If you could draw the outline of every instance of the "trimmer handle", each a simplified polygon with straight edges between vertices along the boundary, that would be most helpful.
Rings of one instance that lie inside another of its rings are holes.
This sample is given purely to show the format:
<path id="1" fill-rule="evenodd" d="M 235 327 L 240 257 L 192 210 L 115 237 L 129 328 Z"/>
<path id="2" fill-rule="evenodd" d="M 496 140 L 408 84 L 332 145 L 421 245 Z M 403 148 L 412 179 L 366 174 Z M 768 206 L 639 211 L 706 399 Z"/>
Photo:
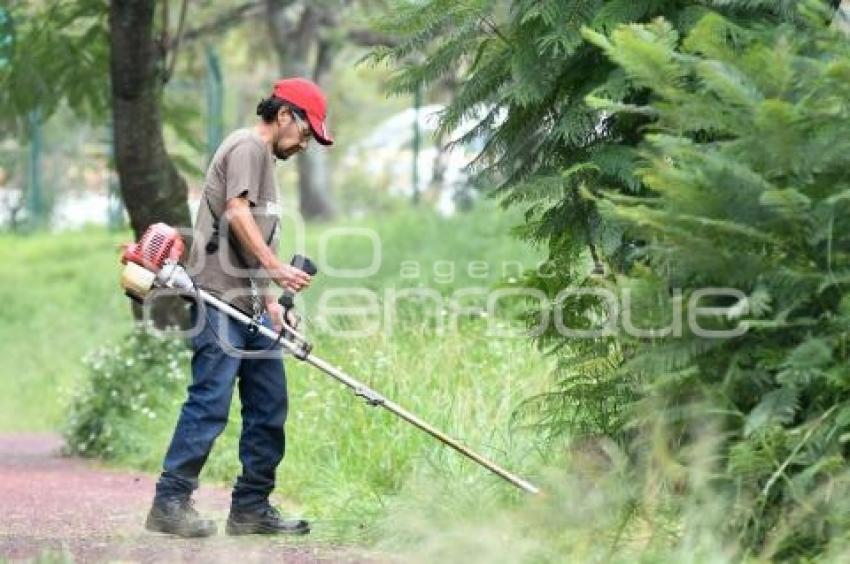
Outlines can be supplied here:
<path id="1" fill-rule="evenodd" d="M 290 264 L 309 275 L 314 276 L 318 273 L 318 269 L 314 262 L 307 257 L 296 253 L 291 259 Z M 294 293 L 285 289 L 279 300 L 279 303 L 286 311 L 294 307 Z"/>
<path id="2" fill-rule="evenodd" d="M 295 254 L 291 259 L 290 264 L 295 267 L 309 275 L 312 276 L 316 275 L 318 272 L 318 268 L 312 260 L 305 256 L 299 254 Z"/>

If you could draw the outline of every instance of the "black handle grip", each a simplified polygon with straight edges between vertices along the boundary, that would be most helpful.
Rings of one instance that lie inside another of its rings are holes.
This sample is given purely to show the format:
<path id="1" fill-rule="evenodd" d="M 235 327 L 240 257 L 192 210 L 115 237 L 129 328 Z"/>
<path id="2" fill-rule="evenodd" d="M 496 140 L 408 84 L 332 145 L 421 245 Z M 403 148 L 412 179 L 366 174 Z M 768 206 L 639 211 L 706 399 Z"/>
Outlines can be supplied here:
<path id="1" fill-rule="evenodd" d="M 318 267 L 307 257 L 299 254 L 295 254 L 291 260 L 290 264 L 295 267 L 311 276 L 315 276 L 318 272 Z"/>
<path id="2" fill-rule="evenodd" d="M 317 266 L 307 257 L 303 255 L 297 254 L 291 259 L 290 264 L 295 267 L 311 276 L 315 276 L 318 272 Z M 294 307 L 294 294 L 287 290 L 285 290 L 279 299 L 279 304 L 286 310 L 290 309 Z"/>

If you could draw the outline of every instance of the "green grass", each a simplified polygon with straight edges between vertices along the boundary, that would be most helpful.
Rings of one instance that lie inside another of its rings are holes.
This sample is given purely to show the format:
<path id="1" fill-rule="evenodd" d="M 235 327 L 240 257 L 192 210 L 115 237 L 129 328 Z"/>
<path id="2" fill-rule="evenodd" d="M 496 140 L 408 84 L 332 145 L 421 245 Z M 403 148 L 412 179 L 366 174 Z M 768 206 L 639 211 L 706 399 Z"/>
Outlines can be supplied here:
<path id="1" fill-rule="evenodd" d="M 290 416 L 287 426 L 287 455 L 279 471 L 277 498 L 288 509 L 305 513 L 320 524 L 315 532 L 335 541 L 373 538 L 375 524 L 388 501 L 413 474 L 430 474 L 431 486 L 439 490 L 476 486 L 497 492 L 501 499 L 517 495 L 511 486 L 380 408 L 370 407 L 339 384 L 309 366 L 290 360 L 286 365 L 290 391 Z M 380 335 L 349 342 L 320 335 L 315 340 L 317 352 L 411 411 L 490 458 L 520 473 L 534 469 L 537 459 L 534 436 L 510 430 L 511 412 L 519 401 L 545 384 L 548 365 L 521 340 L 498 340 L 487 337 L 482 323 L 466 322 L 462 338 L 435 339 L 427 330 L 402 331 L 392 338 Z M 153 471 L 159 468 L 182 398 L 182 394 L 149 413 L 140 412 L 116 428 L 123 442 L 117 463 Z M 239 401 L 234 398 L 229 426 L 217 442 L 201 478 L 208 481 L 230 483 L 240 471 L 238 459 Z"/>
<path id="2" fill-rule="evenodd" d="M 120 270 L 118 244 L 133 239 L 129 233 L 113 233 L 92 229 L 80 232 L 23 236 L 0 234 L 0 304 L 0 431 L 49 430 L 60 425 L 67 396 L 84 371 L 80 359 L 90 350 L 118 336 L 131 327 L 129 303 L 118 285 Z M 518 260 L 533 266 L 536 257 L 527 247 L 504 234 L 518 220 L 483 208 L 471 215 L 450 219 L 413 211 L 378 220 L 307 227 L 306 251 L 336 269 L 365 267 L 371 254 L 371 242 L 362 236 L 326 236 L 325 254 L 320 252 L 322 236 L 332 228 L 352 226 L 376 232 L 381 242 L 381 259 L 379 273 L 364 279 L 335 279 L 321 273 L 305 297 L 308 311 L 314 310 L 323 289 L 334 287 L 368 287 L 381 297 L 387 287 L 426 285 L 448 295 L 457 287 L 491 284 L 500 277 L 502 264 Z M 485 278 L 469 277 L 470 262 L 483 261 L 491 267 Z M 402 268 L 405 261 L 416 261 L 422 266 L 418 277 Z M 453 283 L 444 282 L 448 263 L 454 264 L 456 275 Z M 284 235 L 281 256 L 289 256 L 293 251 Z M 509 272 L 517 270 L 509 263 Z"/>
<path id="3" fill-rule="evenodd" d="M 131 316 L 128 301 L 118 287 L 119 269 L 117 244 L 130 236 L 92 230 L 58 235 L 0 236 L 0 349 L 0 431 L 41 431 L 55 428 L 61 423 L 63 406 L 69 392 L 82 375 L 81 357 L 90 349 L 107 342 L 130 326 Z"/>
<path id="4" fill-rule="evenodd" d="M 287 428 L 287 455 L 279 470 L 277 500 L 287 509 L 310 517 L 316 526 L 308 542 L 366 542 L 407 562 L 541 562 L 582 561 L 702 562 L 735 560 L 736 549 L 723 534 L 727 504 L 704 489 L 704 477 L 712 471 L 711 449 L 688 468 L 689 497 L 665 491 L 663 473 L 671 463 L 662 459 L 646 473 L 638 472 L 618 446 L 601 437 L 590 442 L 599 448 L 542 442 L 530 431 L 512 428 L 509 418 L 519 401 L 546 388 L 551 363 L 525 338 L 498 338 L 488 334 L 488 323 L 513 324 L 507 316 L 483 317 L 474 313 L 458 318 L 459 331 L 438 335 L 418 318 L 434 319 L 443 313 L 424 304 L 406 304 L 391 335 L 384 329 L 354 341 L 321 331 L 316 319 L 323 290 L 346 287 L 369 288 L 380 297 L 390 287 L 431 287 L 447 298 L 465 287 L 499 284 L 501 263 L 516 260 L 533 267 L 539 256 L 505 234 L 517 218 L 486 210 L 448 220 L 413 211 L 357 225 L 375 230 L 383 243 L 381 269 L 371 278 L 353 281 L 321 274 L 305 296 L 316 352 L 477 451 L 543 487 L 546 496 L 529 497 L 386 412 L 367 405 L 320 372 L 293 360 L 286 361 L 292 407 Z M 0 260 L 4 260 L 0 336 L 0 431 L 56 429 L 61 425 L 70 389 L 80 389 L 89 372 L 80 359 L 94 349 L 114 347 L 131 329 L 128 303 L 118 287 L 117 243 L 129 236 L 91 231 L 73 234 L 0 237 Z M 157 390 L 154 410 L 134 408 L 110 422 L 117 448 L 109 464 L 158 471 L 183 398 L 189 367 L 186 358 L 147 374 L 135 363 L 125 389 Z M 237 455 L 239 404 L 234 397 L 231 422 L 215 447 L 201 479 L 206 483 L 229 483 L 240 470 Z M 306 237 L 306 251 L 338 268 L 362 266 L 368 246 L 358 238 L 333 238 L 326 257 L 319 257 L 319 240 L 334 225 L 311 226 Z M 471 275 L 467 266 L 478 259 L 494 267 L 484 280 Z M 458 276 L 447 282 L 433 266 L 453 261 Z M 420 277 L 402 275 L 404 261 L 419 261 Z M 841 544 L 830 561 L 847 561 Z M 347 326 L 365 326 L 369 319 L 347 320 Z M 648 444 L 647 456 L 662 448 Z M 682 466 L 673 468 L 681 484 Z M 98 398 L 109 403 L 109 389 Z"/>
<path id="5" fill-rule="evenodd" d="M 472 286 L 486 288 L 517 274 L 517 263 L 533 268 L 540 256 L 506 234 L 519 218 L 486 208 L 447 220 L 424 211 L 410 211 L 376 220 L 345 224 L 374 232 L 380 241 L 380 269 L 372 276 L 350 280 L 321 273 L 304 297 L 316 353 L 487 456 L 518 471 L 534 466 L 534 438 L 510 430 L 510 414 L 519 401 L 544 387 L 550 367 L 526 338 L 493 337 L 487 329 L 513 324 L 506 316 L 487 317 L 474 312 L 456 317 L 457 331 L 434 332 L 435 320 L 452 318 L 450 298 L 458 291 Z M 22 237 L 5 236 L 0 241 L 0 256 L 11 267 L 3 272 L 2 297 L 14 307 L 2 309 L 4 358 L 17 360 L 0 365 L 0 430 L 41 430 L 59 427 L 70 390 L 81 386 L 86 370 L 80 359 L 91 350 L 114 343 L 131 328 L 128 304 L 118 286 L 119 267 L 115 245 L 130 236 L 91 231 L 84 233 Z M 318 532 L 336 540 L 371 536 L 388 500 L 413 475 L 431 475 L 436 488 L 480 484 L 510 498 L 513 488 L 385 411 L 367 405 L 348 390 L 311 367 L 289 359 L 286 363 L 291 399 L 286 458 L 280 470 L 278 493 L 284 506 L 301 509 L 319 521 Z M 384 319 L 346 319 L 341 324 L 350 328 L 378 321 L 377 331 L 358 339 L 345 338 L 323 331 L 318 306 L 324 290 L 346 288 L 369 289 L 381 301 L 392 288 L 431 287 L 445 300 L 440 304 L 403 301 L 390 331 Z M 123 445 L 113 463 L 157 471 L 185 394 L 177 393 L 155 413 L 134 413 L 118 427 Z M 372 242 L 358 235 L 327 236 L 341 224 L 310 226 L 306 234 L 306 251 L 324 266 L 361 269 L 371 260 Z M 238 398 L 234 398 L 231 423 L 216 445 L 205 470 L 206 480 L 230 482 L 240 470 L 237 455 L 239 423 Z M 289 255 L 288 237 L 284 237 L 282 255 Z"/>

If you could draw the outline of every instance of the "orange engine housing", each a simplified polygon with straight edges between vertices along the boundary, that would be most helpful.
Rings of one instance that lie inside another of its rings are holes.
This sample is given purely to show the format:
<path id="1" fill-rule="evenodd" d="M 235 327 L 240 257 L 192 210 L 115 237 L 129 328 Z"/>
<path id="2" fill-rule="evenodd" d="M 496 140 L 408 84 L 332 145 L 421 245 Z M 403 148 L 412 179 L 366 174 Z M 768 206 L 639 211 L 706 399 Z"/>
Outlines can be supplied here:
<path id="1" fill-rule="evenodd" d="M 124 264 L 131 262 L 139 265 L 157 274 L 167 261 L 174 262 L 179 261 L 185 249 L 183 239 L 176 229 L 163 223 L 155 223 L 146 229 L 138 243 L 129 244 L 123 252 L 121 260 Z"/>

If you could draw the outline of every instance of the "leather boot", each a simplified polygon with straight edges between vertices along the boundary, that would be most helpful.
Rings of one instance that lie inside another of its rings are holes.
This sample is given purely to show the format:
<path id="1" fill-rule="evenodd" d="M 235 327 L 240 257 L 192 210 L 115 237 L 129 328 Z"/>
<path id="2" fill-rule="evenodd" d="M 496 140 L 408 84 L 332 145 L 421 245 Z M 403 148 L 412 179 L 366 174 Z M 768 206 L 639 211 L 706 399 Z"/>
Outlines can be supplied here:
<path id="1" fill-rule="evenodd" d="M 226 530 L 227 535 L 263 534 L 288 534 L 303 535 L 310 532 L 309 523 L 302 519 L 284 519 L 277 510 L 269 505 L 257 509 L 253 510 L 237 510 L 232 507 L 227 521 Z"/>
<path id="2" fill-rule="evenodd" d="M 192 499 L 170 498 L 162 500 L 155 500 L 148 514 L 145 525 L 146 529 L 150 531 L 172 534 L 182 537 L 206 537 L 216 534 L 216 526 L 213 521 L 200 518 L 199 513 L 194 509 Z"/>

